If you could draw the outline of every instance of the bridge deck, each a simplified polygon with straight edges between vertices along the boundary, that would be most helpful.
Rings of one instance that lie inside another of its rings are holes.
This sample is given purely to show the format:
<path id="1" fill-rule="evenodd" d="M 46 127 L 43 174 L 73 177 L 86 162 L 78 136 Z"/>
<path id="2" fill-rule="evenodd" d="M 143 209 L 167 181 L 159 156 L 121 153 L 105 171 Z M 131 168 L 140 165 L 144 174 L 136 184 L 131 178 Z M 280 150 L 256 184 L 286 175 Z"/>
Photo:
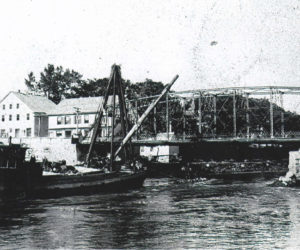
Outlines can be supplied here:
<path id="1" fill-rule="evenodd" d="M 131 142 L 135 145 L 174 145 L 193 144 L 210 143 L 208 142 L 215 143 L 237 143 L 258 144 L 270 144 L 291 143 L 300 143 L 300 138 L 257 138 L 253 139 L 239 138 L 209 138 L 211 139 L 187 140 L 178 140 L 174 139 L 170 140 L 134 140 Z M 96 143 L 103 144 L 110 143 L 110 141 L 106 140 L 102 140 L 104 141 L 99 141 Z M 82 144 L 89 144 L 88 140 L 81 143 Z"/>
<path id="2" fill-rule="evenodd" d="M 190 144 L 194 144 L 206 142 L 219 143 L 231 143 L 229 142 L 236 143 L 247 143 L 256 144 L 254 143 L 261 144 L 268 144 L 289 143 L 300 143 L 300 138 L 272 138 L 252 139 L 238 138 L 232 139 L 234 138 L 229 138 L 223 139 L 225 138 L 221 138 L 219 139 L 212 139 L 192 140 L 137 140 L 133 141 L 134 144 L 147 145 L 171 145 Z"/>

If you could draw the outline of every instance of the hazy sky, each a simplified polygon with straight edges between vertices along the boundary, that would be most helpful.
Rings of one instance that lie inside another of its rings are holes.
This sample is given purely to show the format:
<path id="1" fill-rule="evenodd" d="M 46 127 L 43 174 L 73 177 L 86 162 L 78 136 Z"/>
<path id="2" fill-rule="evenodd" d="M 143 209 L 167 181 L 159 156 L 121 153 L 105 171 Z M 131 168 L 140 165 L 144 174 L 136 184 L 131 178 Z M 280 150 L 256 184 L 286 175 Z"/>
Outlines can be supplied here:
<path id="1" fill-rule="evenodd" d="M 0 29 L 1 33 L 0 48 L 1 87 L 0 97 L 4 96 L 9 90 L 25 89 L 24 79 L 31 70 L 37 76 L 48 63 L 76 70 L 86 78 L 108 77 L 112 63 L 121 64 L 123 77 L 134 82 L 148 78 L 168 83 L 177 73 L 181 76 L 174 86 L 174 90 L 196 89 L 212 87 L 272 85 L 300 86 L 300 2 L 296 0 L 252 0 L 190 1 L 186 0 L 170 1 L 144 1 L 140 0 L 102 1 L 77 0 L 67 1 L 60 0 L 0 1 Z"/>

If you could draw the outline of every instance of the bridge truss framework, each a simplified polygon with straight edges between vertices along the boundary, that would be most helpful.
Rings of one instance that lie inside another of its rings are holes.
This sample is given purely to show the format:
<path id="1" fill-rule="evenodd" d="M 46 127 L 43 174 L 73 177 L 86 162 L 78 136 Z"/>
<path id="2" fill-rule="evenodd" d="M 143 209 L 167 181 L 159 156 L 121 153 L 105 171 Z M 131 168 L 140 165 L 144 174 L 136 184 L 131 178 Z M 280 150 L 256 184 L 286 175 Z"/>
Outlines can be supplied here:
<path id="1" fill-rule="evenodd" d="M 184 140 L 192 136 L 199 136 L 205 138 L 267 138 L 284 138 L 298 136 L 297 131 L 285 131 L 285 113 L 283 103 L 283 95 L 300 95 L 300 87 L 274 86 L 257 86 L 255 87 L 242 87 L 220 88 L 205 89 L 175 92 L 171 92 L 166 95 L 165 100 L 159 103 L 160 107 L 155 108 L 151 117 L 153 126 L 153 135 L 147 133 L 146 137 L 156 136 L 160 132 L 164 132 L 168 140 L 172 134 L 172 122 L 177 119 L 182 123 L 182 131 L 180 139 Z M 140 98 L 129 102 L 135 114 L 140 114 L 144 108 L 148 106 L 150 101 L 158 96 L 149 96 L 151 97 Z M 268 99 L 268 101 L 263 103 L 268 105 L 268 112 L 265 116 L 265 121 L 257 121 L 257 111 L 262 108 L 255 102 L 251 101 L 252 97 Z M 171 105 L 176 102 L 181 104 L 182 111 L 181 117 L 174 115 L 174 106 Z M 190 120 L 197 124 L 197 128 L 194 126 L 192 131 L 188 131 L 187 127 Z M 218 127 L 223 127 L 230 131 L 230 134 L 223 134 Z M 158 131 L 158 123 L 164 122 L 164 131 Z M 277 127 L 274 126 L 274 114 L 280 121 L 276 121 Z M 253 127 L 254 120 L 261 125 Z M 143 137 L 141 130 L 137 137 Z M 244 121 L 242 126 L 240 120 Z M 230 116 L 230 123 L 227 121 Z"/>

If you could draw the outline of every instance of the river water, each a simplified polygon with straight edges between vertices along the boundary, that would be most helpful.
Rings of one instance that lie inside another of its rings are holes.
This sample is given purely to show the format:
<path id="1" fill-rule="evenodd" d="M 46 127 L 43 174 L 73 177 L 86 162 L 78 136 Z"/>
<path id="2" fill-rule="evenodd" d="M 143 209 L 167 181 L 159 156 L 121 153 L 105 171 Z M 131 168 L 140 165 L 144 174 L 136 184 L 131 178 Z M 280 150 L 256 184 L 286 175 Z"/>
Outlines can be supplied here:
<path id="1" fill-rule="evenodd" d="M 147 179 L 141 189 L 122 193 L 72 197 L 55 199 L 24 201 L 11 201 L 0 206 L 0 249 L 46 249 L 121 248 L 185 248 L 220 249 L 300 249 L 300 188 L 284 188 L 267 186 L 273 181 L 258 180 L 250 182 L 238 182 L 226 183 L 219 181 L 179 182 L 174 179 Z"/>

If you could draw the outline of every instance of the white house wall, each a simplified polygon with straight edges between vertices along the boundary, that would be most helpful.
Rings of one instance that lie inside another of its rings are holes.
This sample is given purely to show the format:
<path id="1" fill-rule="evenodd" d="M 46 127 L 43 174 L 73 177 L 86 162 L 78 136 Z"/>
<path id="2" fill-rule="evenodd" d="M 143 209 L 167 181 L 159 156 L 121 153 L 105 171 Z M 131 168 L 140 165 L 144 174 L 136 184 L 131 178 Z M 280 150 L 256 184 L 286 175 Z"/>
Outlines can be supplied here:
<path id="1" fill-rule="evenodd" d="M 39 137 L 47 137 L 48 135 L 48 116 L 35 116 L 34 119 L 35 128 L 34 131 L 34 136 Z"/>
<path id="2" fill-rule="evenodd" d="M 19 129 L 20 132 L 19 137 L 26 137 L 26 130 L 27 128 L 31 128 L 31 136 L 33 136 L 34 130 L 34 116 L 33 112 L 12 93 L 11 93 L 1 102 L 0 107 L 0 132 L 4 130 L 8 136 L 16 137 L 16 129 Z M 9 118 L 9 114 L 10 115 L 12 116 L 12 120 L 10 122 Z M 5 120 L 6 121 L 2 121 L 2 117 L 4 114 Z M 27 114 L 29 114 L 29 120 L 27 120 Z M 16 119 L 17 115 L 19 115 L 19 120 Z M 19 108 L 17 108 L 17 104 L 19 104 Z M 5 105 L 5 109 L 3 109 L 3 105 Z M 10 108 L 10 105 L 12 105 L 12 108 Z"/>
<path id="3" fill-rule="evenodd" d="M 71 131 L 72 134 L 75 134 L 77 129 L 77 125 L 75 121 L 76 114 L 72 114 L 70 115 L 53 115 L 49 116 L 49 133 L 50 137 L 57 137 L 56 133 L 58 132 L 56 131 L 61 131 L 62 134 L 61 137 L 65 137 L 65 131 Z M 83 130 L 88 130 L 94 123 L 96 114 L 95 113 L 93 114 L 80 114 L 79 116 L 81 117 L 81 121 L 78 125 L 78 130 L 82 133 L 84 133 Z M 106 118 L 104 115 L 104 119 L 102 121 L 102 127 L 106 127 L 106 124 L 109 127 L 111 126 L 111 119 L 110 117 Z M 65 117 L 67 116 L 71 118 L 71 120 L 70 124 L 65 124 Z M 88 115 L 89 119 L 89 123 L 84 123 L 84 119 L 85 115 Z M 57 123 L 58 117 L 61 117 L 62 121 L 63 121 L 61 125 Z M 107 119 L 107 123 L 106 123 L 106 119 Z"/>

